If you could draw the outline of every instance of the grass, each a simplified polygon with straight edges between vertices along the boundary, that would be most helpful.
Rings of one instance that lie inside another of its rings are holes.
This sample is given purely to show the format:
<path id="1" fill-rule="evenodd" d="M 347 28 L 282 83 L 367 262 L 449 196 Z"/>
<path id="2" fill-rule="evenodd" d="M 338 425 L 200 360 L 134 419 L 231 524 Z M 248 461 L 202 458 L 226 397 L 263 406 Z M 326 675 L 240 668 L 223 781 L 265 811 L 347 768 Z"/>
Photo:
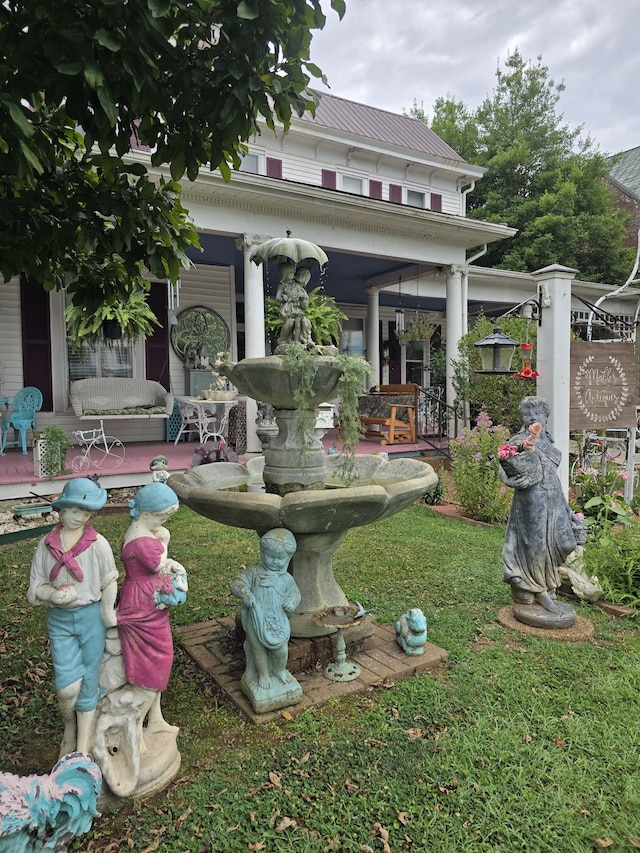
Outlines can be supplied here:
<path id="1" fill-rule="evenodd" d="M 307 711 L 292 721 L 255 727 L 222 702 L 214 687 L 179 648 L 180 626 L 238 610 L 226 584 L 242 564 L 258 561 L 257 535 L 220 526 L 183 508 L 171 520 L 171 554 L 189 570 L 190 592 L 186 605 L 172 611 L 177 658 L 163 704 L 167 720 L 180 724 L 181 776 L 167 790 L 147 803 L 129 803 L 97 820 L 91 832 L 71 848 L 81 850 L 195 853 L 249 850 L 280 851 L 512 851 L 577 853 L 602 848 L 624 852 L 640 847 L 640 772 L 636 758 L 638 743 L 640 643 L 635 621 L 616 622 L 597 608 L 580 602 L 577 611 L 596 625 L 594 639 L 576 646 L 509 631 L 496 622 L 496 612 L 509 601 L 509 588 L 499 579 L 503 529 L 473 526 L 440 517 L 424 506 L 414 506 L 392 519 L 350 532 L 334 559 L 336 574 L 350 600 L 358 599 L 383 622 L 392 623 L 410 606 L 421 606 L 427 616 L 430 640 L 450 652 L 446 669 Z M 0 593 L 0 738 L 2 769 L 21 774 L 46 772 L 55 761 L 61 728 L 53 692 L 43 608 L 30 608 L 25 597 L 33 540 L 0 547 L 3 584 Z M 95 520 L 112 544 L 120 541 L 128 521 L 118 516 Z"/>

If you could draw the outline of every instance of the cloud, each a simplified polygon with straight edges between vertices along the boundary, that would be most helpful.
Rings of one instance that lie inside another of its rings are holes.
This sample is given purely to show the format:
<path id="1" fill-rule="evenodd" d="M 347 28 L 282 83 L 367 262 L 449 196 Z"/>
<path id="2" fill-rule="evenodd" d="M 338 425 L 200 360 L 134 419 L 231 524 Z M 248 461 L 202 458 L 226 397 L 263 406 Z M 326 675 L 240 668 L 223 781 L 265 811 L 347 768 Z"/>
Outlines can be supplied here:
<path id="1" fill-rule="evenodd" d="M 557 107 L 571 127 L 582 125 L 604 152 L 612 153 L 640 145 L 640 112 L 636 87 L 640 76 L 640 52 L 637 47 L 637 35 L 640 28 L 640 4 L 626 0 L 536 0 L 398 0 L 347 0 L 347 12 L 342 22 L 329 9 L 326 30 L 313 36 L 311 59 L 326 72 L 332 94 L 398 112 L 411 107 L 415 98 L 429 115 L 436 97 L 450 95 L 474 110 L 495 87 L 497 68 L 517 46 L 525 59 L 535 61 L 540 54 L 552 80 L 566 84 Z"/>

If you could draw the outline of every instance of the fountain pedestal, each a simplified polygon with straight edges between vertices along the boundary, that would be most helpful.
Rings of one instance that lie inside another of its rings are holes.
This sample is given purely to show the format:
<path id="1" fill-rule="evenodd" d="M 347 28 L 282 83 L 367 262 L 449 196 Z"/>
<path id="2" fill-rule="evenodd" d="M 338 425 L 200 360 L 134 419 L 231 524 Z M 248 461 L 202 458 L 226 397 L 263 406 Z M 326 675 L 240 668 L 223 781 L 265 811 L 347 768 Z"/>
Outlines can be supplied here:
<path id="1" fill-rule="evenodd" d="M 323 445 L 312 430 L 316 419 L 316 410 L 307 410 L 300 412 L 290 409 L 275 408 L 274 413 L 278 430 L 265 449 L 264 480 L 269 493 L 283 495 L 296 491 L 324 488 L 327 475 Z M 307 419 L 311 427 L 305 433 L 305 440 L 301 443 L 300 437 L 301 425 Z"/>

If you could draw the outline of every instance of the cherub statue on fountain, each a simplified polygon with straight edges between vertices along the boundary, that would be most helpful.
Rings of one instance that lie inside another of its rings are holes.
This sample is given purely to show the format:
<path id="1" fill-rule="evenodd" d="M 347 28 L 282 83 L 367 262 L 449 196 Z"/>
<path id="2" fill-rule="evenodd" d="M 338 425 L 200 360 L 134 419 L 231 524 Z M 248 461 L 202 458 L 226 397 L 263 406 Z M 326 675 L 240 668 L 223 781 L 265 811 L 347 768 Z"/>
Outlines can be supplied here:
<path id="1" fill-rule="evenodd" d="M 295 704 L 302 697 L 302 688 L 287 669 L 288 643 L 290 636 L 289 617 L 300 603 L 301 595 L 292 576 L 287 570 L 290 560 L 296 549 L 296 540 L 291 532 L 283 528 L 275 528 L 264 534 L 260 541 L 261 566 L 247 567 L 230 582 L 231 593 L 242 601 L 241 621 L 246 636 L 244 644 L 246 668 L 241 681 L 242 687 L 258 714 Z"/>

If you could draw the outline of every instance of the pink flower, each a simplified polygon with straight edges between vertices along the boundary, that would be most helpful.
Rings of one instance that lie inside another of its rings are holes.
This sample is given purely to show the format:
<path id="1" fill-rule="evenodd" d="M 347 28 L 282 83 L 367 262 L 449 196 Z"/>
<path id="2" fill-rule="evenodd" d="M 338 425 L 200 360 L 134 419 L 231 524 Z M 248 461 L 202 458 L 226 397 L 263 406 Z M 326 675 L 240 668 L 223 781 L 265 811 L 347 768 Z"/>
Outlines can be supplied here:
<path id="1" fill-rule="evenodd" d="M 578 513 L 575 513 L 576 518 L 577 518 L 582 521 L 585 518 L 584 513 L 580 512 L 576 512 Z"/>
<path id="2" fill-rule="evenodd" d="M 504 460 L 509 458 L 517 454 L 517 448 L 512 445 L 506 444 L 500 446 L 498 450 L 498 459 Z"/>
<path id="3" fill-rule="evenodd" d="M 157 587 L 158 592 L 169 595 L 174 591 L 173 580 L 170 574 L 162 573 Z"/>
<path id="4" fill-rule="evenodd" d="M 619 473 L 621 479 L 625 481 L 628 480 L 629 475 L 627 471 L 623 469 Z"/>

